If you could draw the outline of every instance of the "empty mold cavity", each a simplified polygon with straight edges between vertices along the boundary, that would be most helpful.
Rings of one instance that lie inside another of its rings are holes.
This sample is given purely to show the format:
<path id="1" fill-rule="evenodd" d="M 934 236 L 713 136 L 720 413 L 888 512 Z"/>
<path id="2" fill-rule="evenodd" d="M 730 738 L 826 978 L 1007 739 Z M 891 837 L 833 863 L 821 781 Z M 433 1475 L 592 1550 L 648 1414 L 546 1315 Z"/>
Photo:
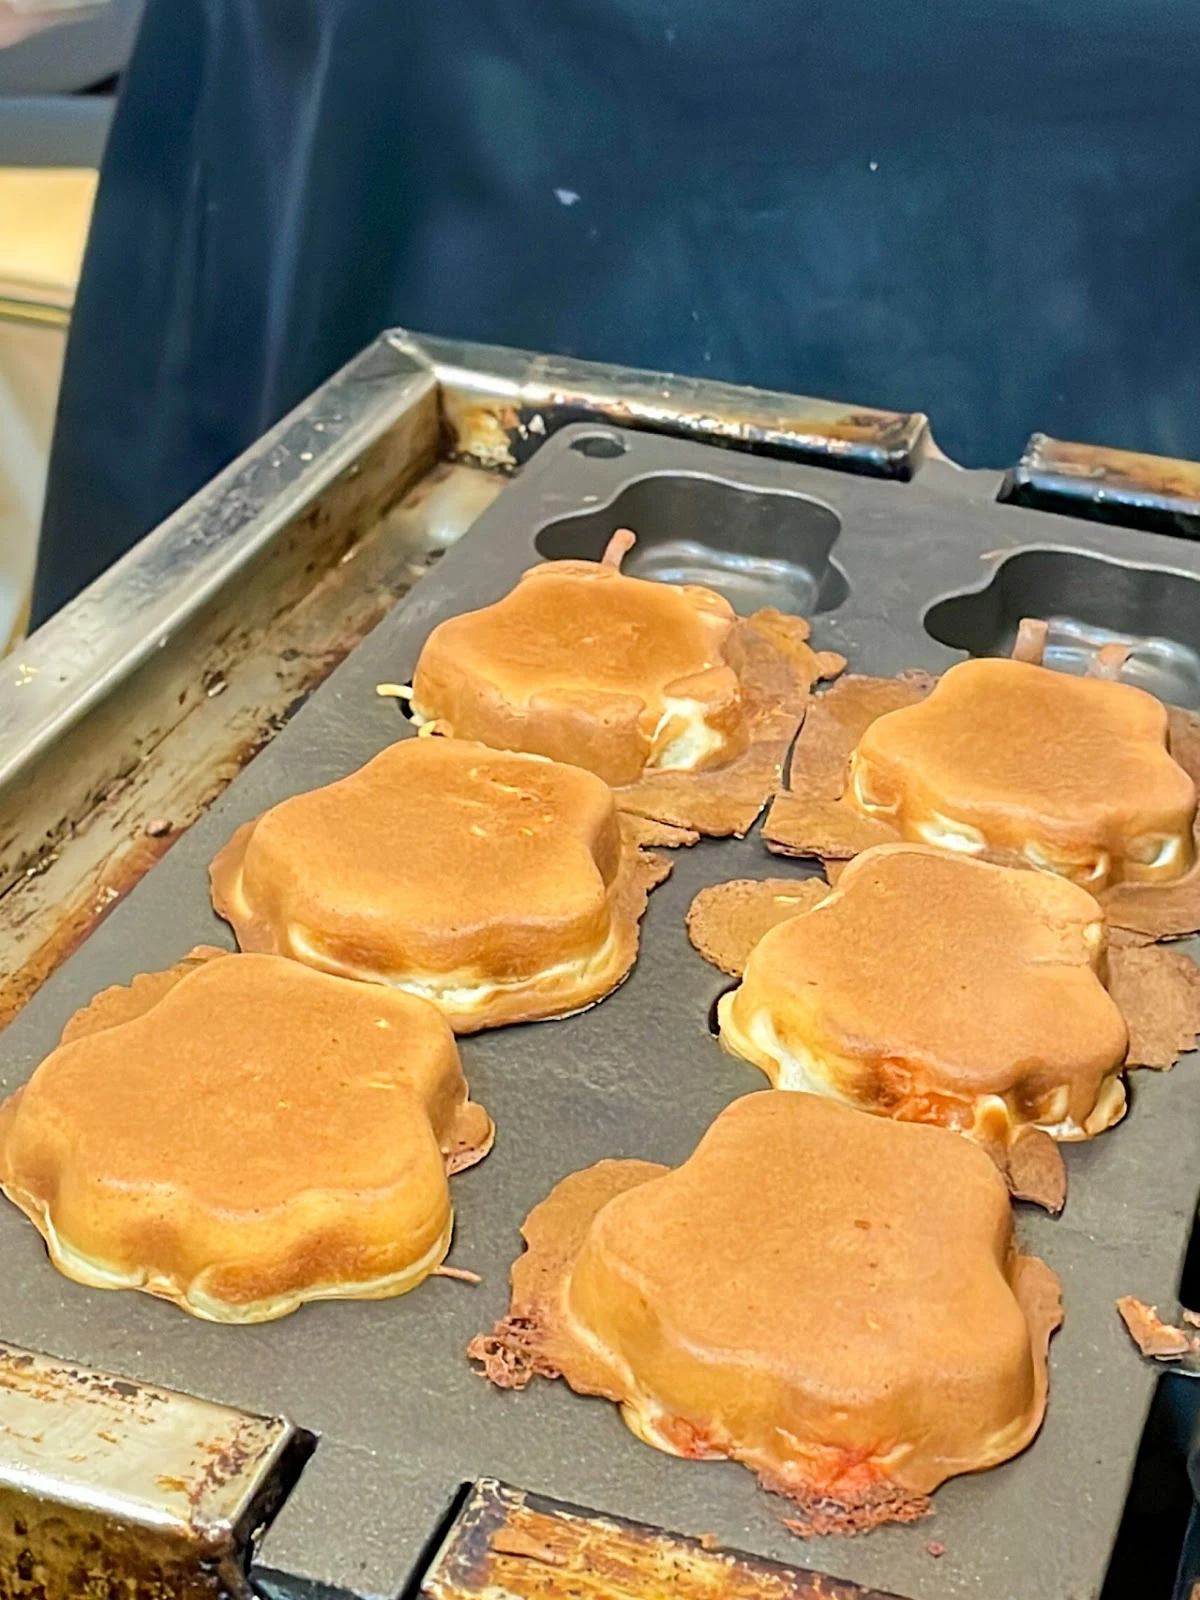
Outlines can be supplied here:
<path id="1" fill-rule="evenodd" d="M 1009 655 L 1022 617 L 1040 617 L 1050 624 L 1045 665 L 1081 675 L 1100 646 L 1120 642 L 1133 650 L 1120 675 L 1123 681 L 1142 687 L 1167 702 L 1194 709 L 1200 708 L 1200 580 L 1183 572 L 1125 564 L 1078 550 L 1032 549 L 1007 556 L 984 589 L 954 594 L 932 604 L 924 615 L 924 628 L 937 641 L 977 657 Z"/>
<path id="2" fill-rule="evenodd" d="M 613 531 L 627 526 L 636 532 L 638 541 L 621 566 L 630 575 L 664 582 L 705 585 L 719 592 L 742 615 L 766 606 L 805 616 L 835 610 L 848 596 L 848 582 L 830 555 L 842 528 L 838 515 L 822 502 L 789 492 L 752 490 L 698 474 L 663 473 L 632 481 L 606 507 L 561 518 L 545 526 L 535 539 L 538 552 L 547 559 L 599 559 Z"/>

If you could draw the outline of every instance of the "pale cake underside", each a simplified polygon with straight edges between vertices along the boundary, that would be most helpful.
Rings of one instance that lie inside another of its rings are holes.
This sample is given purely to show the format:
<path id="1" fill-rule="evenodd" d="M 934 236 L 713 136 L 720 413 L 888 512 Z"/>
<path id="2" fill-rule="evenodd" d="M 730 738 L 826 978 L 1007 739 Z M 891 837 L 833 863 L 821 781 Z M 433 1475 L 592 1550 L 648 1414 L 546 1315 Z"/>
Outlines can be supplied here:
<path id="1" fill-rule="evenodd" d="M 449 1250 L 453 1231 L 453 1211 L 448 1209 L 443 1227 L 423 1255 L 394 1270 L 368 1277 L 337 1277 L 325 1282 L 298 1283 L 248 1299 L 232 1299 L 223 1287 L 221 1269 L 203 1271 L 189 1278 L 175 1272 L 139 1267 L 127 1271 L 73 1247 L 58 1231 L 48 1203 L 7 1183 L 0 1186 L 43 1236 L 50 1260 L 63 1275 L 89 1288 L 139 1290 L 169 1301 L 201 1320 L 234 1325 L 250 1325 L 284 1318 L 308 1302 L 330 1299 L 379 1299 L 400 1296 L 417 1286 L 439 1267 Z"/>

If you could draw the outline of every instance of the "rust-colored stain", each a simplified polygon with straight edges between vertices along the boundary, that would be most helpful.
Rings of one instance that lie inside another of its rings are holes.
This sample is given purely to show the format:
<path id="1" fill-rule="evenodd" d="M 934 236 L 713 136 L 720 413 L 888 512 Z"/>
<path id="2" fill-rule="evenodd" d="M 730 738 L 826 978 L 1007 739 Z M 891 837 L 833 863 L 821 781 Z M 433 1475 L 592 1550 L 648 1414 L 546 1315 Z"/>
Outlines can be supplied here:
<path id="1" fill-rule="evenodd" d="M 169 848 L 179 834 L 172 832 L 133 839 L 125 850 L 113 855 L 100 873 L 87 884 L 72 903 L 63 907 L 61 919 L 48 937 L 19 969 L 0 977 L 0 1028 L 6 1025 L 50 976 L 92 933 Z"/>
<path id="2" fill-rule="evenodd" d="M 476 1485 L 422 1586 L 424 1600 L 627 1600 L 899 1600 L 819 1573 L 764 1561 L 743 1553 L 716 1548 L 712 1534 L 688 1539 L 626 1520 L 583 1512 L 485 1479 Z"/>
<path id="3" fill-rule="evenodd" d="M 188 1399 L 130 1380 L 0 1346 L 0 1388 L 44 1411 L 46 1428 L 37 1435 L 24 1426 L 30 1411 L 7 1407 L 5 1425 L 12 1440 L 45 1445 L 46 1481 L 29 1485 L 12 1466 L 21 1459 L 6 1451 L 0 1491 L 0 1598 L 7 1600 L 171 1600 L 254 1600 L 245 1572 L 244 1530 L 237 1520 L 244 1506 L 262 1528 L 269 1524 L 311 1450 L 312 1437 L 289 1430 L 283 1421 L 243 1415 L 197 1413 Z M 154 1483 L 162 1495 L 181 1497 L 183 1504 L 145 1503 L 140 1494 L 142 1468 L 162 1462 Z M 139 1441 L 148 1441 L 150 1456 L 138 1456 Z"/>
<path id="4" fill-rule="evenodd" d="M 908 478 L 915 470 L 926 439 L 928 422 L 922 414 L 856 409 L 828 415 L 799 410 L 793 415 L 766 409 L 752 416 L 733 409 L 683 410 L 670 396 L 658 403 L 646 394 L 625 400 L 608 395 L 561 391 L 548 396 L 543 404 L 484 399 L 467 401 L 443 394 L 443 443 L 451 457 L 510 472 L 530 458 L 546 437 L 573 423 L 591 422 L 665 434 L 760 453 L 795 458 L 881 476 Z"/>
<path id="5" fill-rule="evenodd" d="M 146 819 L 129 805 L 126 781 L 119 779 L 94 796 L 91 810 L 83 822 L 64 817 L 60 828 L 65 847 L 80 828 L 100 824 L 106 815 L 119 820 L 124 836 L 61 904 L 47 933 L 18 966 L 0 976 L 0 1028 L 6 1026 L 51 975 L 76 951 L 229 783 L 274 736 L 309 695 L 336 668 L 393 603 L 394 593 L 372 596 L 370 602 L 348 613 L 342 635 L 316 650 L 284 650 L 280 656 L 280 702 L 266 709 L 250 733 L 237 737 L 189 788 L 170 819 L 155 815 Z M 58 858 L 60 848 L 52 848 L 0 896 L 15 927 L 20 925 L 22 913 L 11 910 L 22 880 L 47 872 Z M 210 698 L 206 691 L 200 707 Z"/>
<path id="6" fill-rule="evenodd" d="M 228 1483 L 243 1476 L 261 1456 L 262 1446 L 261 1429 L 257 1419 L 249 1419 L 237 1426 L 231 1437 L 213 1439 L 206 1442 L 203 1448 L 203 1464 L 194 1474 L 188 1488 L 188 1499 L 193 1512 L 200 1512 L 207 1497 Z"/>
<path id="7" fill-rule="evenodd" d="M 1060 511 L 1090 520 L 1193 538 L 1200 536 L 1200 463 L 1054 439 L 1040 433 L 1032 436 L 1018 465 L 1007 474 L 999 499 L 1030 507 Z"/>
<path id="8" fill-rule="evenodd" d="M 924 431 L 925 421 L 923 415 L 915 413 L 898 413 L 865 409 L 846 413 L 841 419 L 824 423 L 810 420 L 798 421 L 797 426 L 805 432 L 824 433 L 829 437 L 862 444 L 869 444 L 886 451 L 905 451 L 913 447 L 918 436 Z"/>
<path id="9" fill-rule="evenodd" d="M 1189 502 L 1192 508 L 1200 511 L 1200 463 L 1079 443 L 1056 440 L 1044 435 L 1034 435 L 1021 464 L 1035 471 L 1056 473 L 1085 481 L 1112 490 L 1159 496 Z"/>
<path id="10" fill-rule="evenodd" d="M 42 1402 L 69 1401 L 74 1404 L 93 1402 L 101 1404 L 119 1403 L 122 1408 L 135 1412 L 166 1404 L 166 1397 L 163 1392 L 131 1380 L 114 1377 L 67 1363 L 56 1363 L 49 1367 L 29 1352 L 0 1345 L 0 1389 L 14 1390 Z"/>

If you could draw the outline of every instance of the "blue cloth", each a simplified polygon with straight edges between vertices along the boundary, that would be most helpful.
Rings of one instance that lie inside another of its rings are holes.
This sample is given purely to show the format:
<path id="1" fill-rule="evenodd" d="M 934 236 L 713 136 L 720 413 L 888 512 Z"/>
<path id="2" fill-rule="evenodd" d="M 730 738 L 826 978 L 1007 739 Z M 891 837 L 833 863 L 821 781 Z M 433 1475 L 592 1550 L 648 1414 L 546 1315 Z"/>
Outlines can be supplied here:
<path id="1" fill-rule="evenodd" d="M 1200 456 L 1200 5 L 1183 0 L 919 0 L 906 5 L 819 0 L 150 0 L 113 129 L 68 354 L 34 610 L 42 618 L 388 324 L 931 413 L 941 447 L 969 465 L 1011 463 L 1032 430 L 1185 456 Z"/>

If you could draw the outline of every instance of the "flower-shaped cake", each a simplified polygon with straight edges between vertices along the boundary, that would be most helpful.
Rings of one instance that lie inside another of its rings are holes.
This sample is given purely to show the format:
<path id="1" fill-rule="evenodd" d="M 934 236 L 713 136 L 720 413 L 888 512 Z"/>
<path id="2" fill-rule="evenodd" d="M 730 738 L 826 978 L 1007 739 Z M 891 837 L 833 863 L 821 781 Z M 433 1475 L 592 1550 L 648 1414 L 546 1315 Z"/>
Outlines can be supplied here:
<path id="1" fill-rule="evenodd" d="M 417 721 L 434 721 L 450 734 L 502 749 L 523 750 L 584 767 L 615 787 L 634 783 L 647 771 L 697 771 L 727 763 L 747 749 L 749 734 L 738 675 L 725 654 L 737 619 L 729 604 L 713 591 L 699 586 L 666 584 L 624 576 L 615 561 L 564 560 L 535 566 L 495 605 L 447 619 L 432 631 L 421 653 L 414 676 L 412 706 Z"/>
<path id="2" fill-rule="evenodd" d="M 480 1159 L 490 1147 L 493 1129 L 485 1112 L 469 1100 L 452 1031 L 435 1006 L 409 995 L 326 976 L 277 957 L 200 951 L 176 968 L 103 993 L 71 1022 L 60 1045 L 0 1109 L 0 1188 L 39 1228 L 58 1269 L 92 1288 L 139 1288 L 214 1322 L 257 1322 L 283 1316 L 312 1298 L 384 1298 L 410 1290 L 439 1266 L 449 1247 L 453 1225 L 447 1174 Z"/>
<path id="3" fill-rule="evenodd" d="M 822 1093 L 885 1116 L 941 1124 L 1006 1144 L 1021 1126 L 1039 1126 L 1057 1138 L 1080 1139 L 1109 1128 L 1126 1109 L 1122 1073 L 1128 1042 L 1125 1020 L 1104 984 L 1107 936 L 1102 909 L 1083 888 L 1047 873 L 993 865 L 919 846 L 885 845 L 868 850 L 849 863 L 818 906 L 777 924 L 752 948 L 741 985 L 720 1002 L 721 1040 L 727 1049 L 763 1068 L 776 1087 Z"/>
<path id="4" fill-rule="evenodd" d="M 286 955 L 331 973 L 404 988 L 437 1004 L 458 1032 L 575 1012 L 610 993 L 634 964 L 646 893 L 665 871 L 660 859 L 643 853 L 623 831 L 609 787 L 584 769 L 454 739 L 409 737 L 343 780 L 283 802 L 239 830 L 211 865 L 214 905 L 235 929 L 242 949 Z"/>
<path id="5" fill-rule="evenodd" d="M 1075 678 L 1026 661 L 981 659 L 953 665 L 924 699 L 871 721 L 851 757 L 846 799 L 859 812 L 896 830 L 900 837 L 963 853 L 1011 852 L 1097 892 L 1122 882 L 1160 883 L 1183 876 L 1193 864 L 1192 828 L 1196 813 L 1196 786 L 1168 750 L 1168 710 L 1159 700 L 1132 686 L 1102 678 Z"/>
<path id="6" fill-rule="evenodd" d="M 627 1423 L 643 1440 L 678 1456 L 735 1458 L 754 1470 L 766 1486 L 796 1500 L 803 1530 L 865 1527 L 922 1513 L 928 1494 L 949 1476 L 995 1465 L 1025 1448 L 1039 1428 L 1046 1404 L 1048 1338 L 1060 1319 L 1059 1282 L 1041 1261 L 1017 1253 L 1005 1183 L 982 1150 L 945 1130 L 877 1119 L 816 1096 L 768 1091 L 735 1101 L 713 1123 L 692 1156 L 674 1171 L 642 1162 L 610 1161 L 566 1178 L 529 1217 L 523 1230 L 528 1249 L 514 1266 L 510 1316 L 470 1349 L 501 1386 L 520 1387 L 534 1373 L 563 1376 L 574 1390 L 617 1400 Z"/>

